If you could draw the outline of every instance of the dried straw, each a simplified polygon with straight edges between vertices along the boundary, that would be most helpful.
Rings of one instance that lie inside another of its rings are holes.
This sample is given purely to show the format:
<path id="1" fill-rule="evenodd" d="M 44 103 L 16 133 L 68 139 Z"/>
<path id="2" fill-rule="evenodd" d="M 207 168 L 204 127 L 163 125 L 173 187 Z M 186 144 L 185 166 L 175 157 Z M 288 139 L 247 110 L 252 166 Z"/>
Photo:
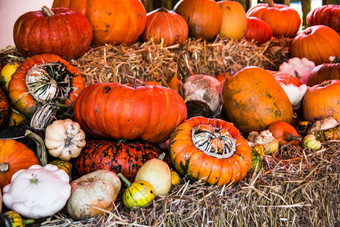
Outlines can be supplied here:
<path id="1" fill-rule="evenodd" d="M 164 47 L 163 44 L 156 44 L 151 41 L 144 43 L 136 43 L 130 46 L 120 45 L 119 46 L 107 45 L 90 48 L 85 55 L 77 59 L 71 60 L 71 63 L 77 67 L 83 76 L 87 85 L 103 82 L 119 82 L 124 83 L 136 79 L 147 81 L 151 80 L 160 82 L 164 84 L 168 82 L 173 75 L 177 74 L 179 78 L 183 80 L 193 74 L 203 74 L 216 75 L 223 72 L 228 72 L 232 74 L 247 66 L 258 66 L 267 69 L 277 70 L 280 64 L 289 58 L 290 39 L 278 39 L 274 38 L 266 43 L 261 45 L 257 45 L 244 39 L 238 41 L 227 39 L 217 39 L 213 42 L 207 42 L 203 40 L 198 40 L 188 39 L 184 44 Z M 10 47 L 0 51 L 0 62 L 3 64 L 9 61 L 21 61 L 24 59 L 16 52 L 14 47 Z"/>

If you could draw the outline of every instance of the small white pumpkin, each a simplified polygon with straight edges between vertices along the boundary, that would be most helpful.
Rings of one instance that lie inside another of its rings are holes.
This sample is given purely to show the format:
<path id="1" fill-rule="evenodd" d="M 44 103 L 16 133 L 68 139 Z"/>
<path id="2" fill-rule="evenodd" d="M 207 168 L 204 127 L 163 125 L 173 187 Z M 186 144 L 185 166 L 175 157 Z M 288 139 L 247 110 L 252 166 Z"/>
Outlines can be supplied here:
<path id="1" fill-rule="evenodd" d="M 11 183 L 7 185 L 3 188 L 3 202 L 6 207 L 13 210 L 26 217 L 36 219 L 53 215 L 61 210 L 65 205 L 71 193 L 71 186 L 69 183 L 69 176 L 65 171 L 60 169 L 54 165 L 48 164 L 43 167 L 39 165 L 33 165 L 28 169 L 23 169 L 18 171 L 12 176 Z"/>
<path id="2" fill-rule="evenodd" d="M 70 119 L 63 120 L 56 120 L 46 128 L 45 135 L 45 145 L 48 150 L 49 154 L 64 161 L 68 161 L 72 158 L 78 157 L 82 149 L 86 144 L 84 131 L 80 127 L 79 123 L 75 122 Z"/>
<path id="3" fill-rule="evenodd" d="M 286 62 L 282 63 L 279 67 L 279 71 L 283 72 L 288 73 L 291 75 L 295 75 L 296 76 L 305 84 L 307 83 L 310 73 L 315 66 L 315 64 L 314 62 L 307 59 L 308 58 L 303 58 L 301 59 L 297 57 L 295 57 L 290 59 Z"/>

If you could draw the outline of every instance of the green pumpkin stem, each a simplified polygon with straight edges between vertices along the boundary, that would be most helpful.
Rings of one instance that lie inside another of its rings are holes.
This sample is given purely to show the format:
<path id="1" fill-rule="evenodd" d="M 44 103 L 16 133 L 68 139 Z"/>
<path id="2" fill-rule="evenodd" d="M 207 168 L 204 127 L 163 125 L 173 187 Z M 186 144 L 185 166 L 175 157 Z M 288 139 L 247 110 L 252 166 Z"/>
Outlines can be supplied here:
<path id="1" fill-rule="evenodd" d="M 123 173 L 119 173 L 117 174 L 120 179 L 121 177 L 121 179 L 129 188 L 131 186 L 131 182 L 126 178 L 121 174 Z"/>
<path id="2" fill-rule="evenodd" d="M 51 9 L 46 6 L 43 6 L 42 9 L 43 13 L 48 17 L 55 15 L 54 14 L 54 13 Z"/>
<path id="3" fill-rule="evenodd" d="M 36 143 L 37 147 L 37 155 L 41 165 L 44 166 L 48 163 L 47 159 L 47 155 L 46 148 L 44 142 L 44 141 L 38 134 L 34 133 L 30 130 L 27 129 L 25 132 L 25 136 L 27 136 L 33 140 Z"/>

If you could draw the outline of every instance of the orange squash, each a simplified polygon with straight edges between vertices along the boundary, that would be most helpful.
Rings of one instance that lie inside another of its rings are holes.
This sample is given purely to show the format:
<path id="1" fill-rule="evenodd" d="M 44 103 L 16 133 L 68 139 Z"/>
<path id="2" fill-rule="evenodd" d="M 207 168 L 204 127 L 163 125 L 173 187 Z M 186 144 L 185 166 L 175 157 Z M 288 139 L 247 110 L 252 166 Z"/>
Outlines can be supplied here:
<path id="1" fill-rule="evenodd" d="M 306 93 L 304 97 L 302 106 L 303 108 L 303 114 L 304 120 L 312 122 L 331 116 L 340 122 L 340 80 L 330 80 L 322 82 L 321 84 L 315 85 L 309 89 Z"/>
<path id="2" fill-rule="evenodd" d="M 266 129 L 271 124 L 277 121 L 291 122 L 293 115 L 293 110 L 291 102 L 285 92 L 269 72 L 259 67 L 246 67 L 238 72 L 232 77 L 226 81 L 222 91 L 224 106 L 224 110 L 228 121 L 233 122 L 240 131 L 247 134 L 251 131 L 261 131 Z"/>
<path id="3" fill-rule="evenodd" d="M 296 37 L 292 40 L 291 45 L 291 57 L 296 57 L 303 58 L 305 57 L 311 61 L 312 61 L 317 65 L 324 63 L 330 63 L 330 56 L 340 56 L 340 35 L 335 31 L 329 27 L 322 25 L 316 25 L 307 28 L 302 31 L 296 35 Z"/>
<path id="4" fill-rule="evenodd" d="M 177 172 L 181 175 L 186 175 L 193 180 L 201 180 L 211 185 L 218 185 L 220 186 L 231 183 L 236 183 L 242 180 L 250 169 L 252 160 L 251 151 L 247 141 L 243 138 L 237 128 L 231 123 L 218 119 L 212 119 L 199 116 L 188 119 L 177 127 L 173 132 L 170 138 L 169 146 L 170 154 L 170 160 Z"/>
<path id="5" fill-rule="evenodd" d="M 14 173 L 21 169 L 28 169 L 31 165 L 40 164 L 39 161 L 34 152 L 22 143 L 9 139 L 0 139 L 0 189 L 11 182 L 11 178 Z"/>
<path id="6" fill-rule="evenodd" d="M 185 42 L 188 36 L 188 27 L 187 23 L 184 18 L 175 12 L 167 10 L 166 8 L 162 7 L 151 12 L 147 14 L 147 20 L 145 29 L 142 35 L 143 41 L 147 41 L 152 38 L 155 43 L 161 43 L 163 38 L 163 45 L 167 46 L 176 44 L 180 44 Z"/>
<path id="7" fill-rule="evenodd" d="M 188 25 L 189 31 L 189 36 L 197 39 L 202 38 L 208 40 L 212 40 L 216 37 L 220 30 L 222 21 L 222 14 L 218 3 L 212 0 L 180 0 L 175 6 L 173 10 L 177 13 L 181 15 L 186 21 Z"/>
<path id="8" fill-rule="evenodd" d="M 226 1 L 222 1 L 218 2 L 219 5 L 221 9 L 222 15 L 222 22 L 219 34 L 222 37 L 226 37 L 234 39 L 239 40 L 244 36 L 246 31 L 247 23 L 246 13 L 243 7 L 239 2 L 235 1 L 234 1 L 224 0 Z"/>
<path id="9" fill-rule="evenodd" d="M 143 33 L 146 23 L 146 12 L 143 3 L 139 0 L 103 0 L 99 1 L 87 0 L 54 0 L 52 7 L 67 7 L 79 12 L 88 18 L 89 21 L 93 28 L 93 44 L 103 44 L 107 43 L 114 44 L 130 44 L 136 42 L 141 34 Z"/>
<path id="10" fill-rule="evenodd" d="M 280 37 L 290 37 L 295 36 L 299 29 L 301 24 L 301 19 L 299 13 L 295 9 L 283 4 L 274 4 L 274 0 L 268 0 L 268 4 L 261 3 L 256 5 L 248 10 L 247 16 L 251 16 L 259 18 L 267 22 L 272 29 L 273 36 Z"/>
<path id="11" fill-rule="evenodd" d="M 268 127 L 268 130 L 272 133 L 273 137 L 277 139 L 278 140 L 280 145 L 289 144 L 295 145 L 299 145 L 299 144 L 302 139 L 301 135 L 299 135 L 294 127 L 290 124 L 286 122 L 280 121 L 279 121 L 272 124 Z"/>

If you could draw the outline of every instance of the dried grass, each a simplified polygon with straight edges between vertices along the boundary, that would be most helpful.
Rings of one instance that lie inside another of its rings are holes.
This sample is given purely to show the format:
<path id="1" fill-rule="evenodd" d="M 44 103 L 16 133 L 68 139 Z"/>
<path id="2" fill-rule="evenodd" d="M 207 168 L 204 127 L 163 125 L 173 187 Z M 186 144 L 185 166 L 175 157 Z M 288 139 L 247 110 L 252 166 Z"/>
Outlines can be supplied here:
<path id="1" fill-rule="evenodd" d="M 274 38 L 263 45 L 257 45 L 244 39 L 238 41 L 226 39 L 218 39 L 213 42 L 189 39 L 184 44 L 165 47 L 161 44 L 156 44 L 151 41 L 144 43 L 138 43 L 128 46 L 121 45 L 117 46 L 107 45 L 90 48 L 85 55 L 77 59 L 71 60 L 71 63 L 77 67 L 83 76 L 87 85 L 103 82 L 119 82 L 123 83 L 132 81 L 136 79 L 147 81 L 151 80 L 166 83 L 175 73 L 182 80 L 193 74 L 203 74 L 216 75 L 223 72 L 228 72 L 232 74 L 241 69 L 247 66 L 258 66 L 268 69 L 277 70 L 280 64 L 289 58 L 289 51 L 291 39 L 278 39 Z M 4 64 L 10 61 L 22 61 L 23 59 L 13 46 L 0 51 L 0 63 Z"/>

